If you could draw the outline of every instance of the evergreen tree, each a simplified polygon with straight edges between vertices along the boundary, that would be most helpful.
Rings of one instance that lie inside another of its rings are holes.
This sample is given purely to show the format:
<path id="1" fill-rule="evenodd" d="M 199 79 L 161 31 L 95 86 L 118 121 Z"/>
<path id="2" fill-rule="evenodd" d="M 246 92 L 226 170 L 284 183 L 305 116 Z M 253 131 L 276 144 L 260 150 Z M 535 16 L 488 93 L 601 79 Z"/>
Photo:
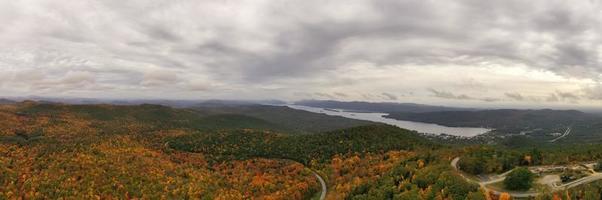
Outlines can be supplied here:
<path id="1" fill-rule="evenodd" d="M 513 190 L 529 190 L 532 186 L 534 178 L 534 174 L 532 173 L 526 168 L 521 167 L 516 169 L 508 174 L 504 181 L 504 186 L 505 184 L 506 189 Z"/>

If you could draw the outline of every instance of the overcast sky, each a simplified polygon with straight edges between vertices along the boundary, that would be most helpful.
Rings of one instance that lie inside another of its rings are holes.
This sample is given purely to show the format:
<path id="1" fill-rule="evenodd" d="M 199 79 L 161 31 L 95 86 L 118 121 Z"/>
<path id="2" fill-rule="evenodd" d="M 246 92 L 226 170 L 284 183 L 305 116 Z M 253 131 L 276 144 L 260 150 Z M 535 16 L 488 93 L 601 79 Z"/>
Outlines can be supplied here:
<path id="1" fill-rule="evenodd" d="M 545 0 L 375 0 L 371 1 L 351 0 L 271 0 L 101 0 L 16 0 L 0 2 L 0 93 L 4 96 L 25 96 L 29 95 L 69 97 L 205 99 L 281 99 L 285 100 L 316 99 L 410 102 L 451 105 L 593 106 L 602 105 L 602 4 L 596 0 L 563 1 Z"/>

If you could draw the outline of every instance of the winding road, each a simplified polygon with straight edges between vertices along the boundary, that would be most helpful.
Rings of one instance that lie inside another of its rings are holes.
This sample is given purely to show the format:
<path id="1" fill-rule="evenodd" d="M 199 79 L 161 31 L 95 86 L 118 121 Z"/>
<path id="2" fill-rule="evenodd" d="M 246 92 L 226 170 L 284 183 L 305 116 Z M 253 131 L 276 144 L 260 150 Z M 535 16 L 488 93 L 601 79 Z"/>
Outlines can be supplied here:
<path id="1" fill-rule="evenodd" d="M 566 131 L 560 136 L 559 137 L 549 141 L 550 142 L 552 143 L 557 141 L 558 140 L 563 138 L 569 135 L 571 131 L 571 127 L 568 127 Z"/>
<path id="2" fill-rule="evenodd" d="M 463 172 L 458 169 L 458 163 L 461 157 L 456 157 L 451 161 L 451 165 L 459 174 L 462 177 L 467 181 L 479 184 L 483 190 L 487 193 L 491 192 L 497 195 L 501 194 L 501 191 L 497 191 L 488 187 L 486 185 L 503 181 L 508 174 L 514 170 L 510 170 L 504 173 L 498 175 L 490 176 L 488 181 L 481 181 L 473 179 L 468 176 Z M 565 184 L 551 187 L 552 191 L 556 191 L 569 189 L 580 185 L 589 183 L 598 180 L 602 180 L 602 173 L 598 173 L 592 170 L 594 172 L 590 175 L 582 178 Z M 537 192 L 533 192 L 525 191 L 527 192 L 511 191 L 502 191 L 509 194 L 513 197 L 522 197 L 520 198 L 533 197 L 537 196 L 541 193 Z M 534 167 L 530 167 L 530 169 L 536 167 L 540 168 L 553 167 L 557 166 L 536 166 Z M 566 131 L 570 133 L 570 128 Z"/>
<path id="3" fill-rule="evenodd" d="M 321 185 L 322 189 L 321 195 L 320 196 L 320 200 L 324 200 L 326 197 L 327 192 L 327 188 L 326 184 L 324 180 L 319 174 L 312 170 L 312 172 L 316 178 L 318 178 L 319 181 Z"/>
<path id="4" fill-rule="evenodd" d="M 305 168 L 306 169 L 310 171 L 316 177 L 320 183 L 322 191 L 321 192 L 319 200 L 325 200 L 327 192 L 328 192 L 326 183 L 325 181 L 317 172 L 310 168 L 304 165 Z M 285 160 L 301 164 L 303 165 L 302 163 L 293 160 L 287 159 L 283 159 L 281 160 Z"/>

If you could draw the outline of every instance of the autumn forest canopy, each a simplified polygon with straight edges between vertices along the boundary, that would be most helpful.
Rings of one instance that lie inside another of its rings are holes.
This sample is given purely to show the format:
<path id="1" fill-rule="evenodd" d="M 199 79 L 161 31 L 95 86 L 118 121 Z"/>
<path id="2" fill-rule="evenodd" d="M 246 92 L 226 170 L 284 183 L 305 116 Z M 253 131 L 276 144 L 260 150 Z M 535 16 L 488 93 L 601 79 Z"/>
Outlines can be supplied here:
<path id="1" fill-rule="evenodd" d="M 602 148 L 595 144 L 560 149 L 547 146 L 514 148 L 500 144 L 453 144 L 426 137 L 415 132 L 383 124 L 301 111 L 279 106 L 249 105 L 196 106 L 181 108 L 147 104 L 139 105 L 115 105 L 103 104 L 75 105 L 26 101 L 0 104 L 0 199 L 52 199 L 66 197 L 77 199 L 125 199 L 129 198 L 164 199 L 317 199 L 323 191 L 318 176 L 324 179 L 327 188 L 326 199 L 476 199 L 497 198 L 500 194 L 491 194 L 464 176 L 505 172 L 512 169 L 547 164 L 565 164 L 602 158 Z M 575 198 L 599 188 L 597 183 L 556 193 L 576 193 Z M 462 157 L 457 166 L 462 171 L 456 171 L 450 163 L 456 157 Z"/>
<path id="2" fill-rule="evenodd" d="M 0 200 L 93 199 L 186 200 L 190 199 L 219 200 L 602 200 L 602 0 L 262 0 L 0 0 Z"/>
<path id="3" fill-rule="evenodd" d="M 277 124 L 268 117 L 233 114 L 232 107 L 224 108 L 219 111 L 199 108 L 179 109 L 155 105 L 123 106 L 107 105 L 72 105 L 23 102 L 15 104 L 5 104 L 0 107 L 1 124 L 0 151 L 0 197 L 10 199 L 17 198 L 36 199 L 68 197 L 79 198 L 166 198 L 241 199 L 250 198 L 273 199 L 308 199 L 320 194 L 320 186 L 312 172 L 317 172 L 327 180 L 330 189 L 328 196 L 335 199 L 346 197 L 357 187 L 377 181 L 402 162 L 421 162 L 414 167 L 428 167 L 430 163 L 418 156 L 416 150 L 434 151 L 439 147 L 412 132 L 394 127 L 303 112 L 301 118 L 312 121 L 325 121 L 329 124 L 312 123 L 305 126 Z M 275 107 L 258 106 L 251 109 L 261 110 L 267 115 L 278 114 L 292 118 L 296 111 Z M 244 107 L 245 113 L 251 108 Z"/>

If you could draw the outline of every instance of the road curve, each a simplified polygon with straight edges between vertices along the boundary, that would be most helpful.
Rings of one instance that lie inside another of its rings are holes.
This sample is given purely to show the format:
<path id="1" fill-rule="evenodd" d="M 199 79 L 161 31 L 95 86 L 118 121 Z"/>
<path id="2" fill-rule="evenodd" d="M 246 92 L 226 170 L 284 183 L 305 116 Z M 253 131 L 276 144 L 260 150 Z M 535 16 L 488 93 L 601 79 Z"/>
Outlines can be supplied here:
<path id="1" fill-rule="evenodd" d="M 320 200 L 325 200 L 327 192 L 327 188 L 326 184 L 324 180 L 319 174 L 312 170 L 312 172 L 316 178 L 318 178 L 319 181 L 321 185 L 322 189 L 321 195 L 320 196 Z"/>
<path id="2" fill-rule="evenodd" d="M 501 192 L 488 188 L 487 185 L 494 183 L 499 182 L 504 180 L 506 175 L 510 173 L 510 172 L 514 170 L 510 170 L 504 173 L 499 175 L 493 179 L 492 180 L 484 181 L 480 181 L 472 179 L 465 175 L 464 174 L 463 172 L 459 170 L 458 166 L 457 166 L 460 159 L 460 157 L 455 157 L 451 162 L 452 167 L 458 172 L 460 176 L 467 180 L 467 181 L 479 184 L 482 189 L 487 193 L 491 192 L 497 195 L 501 195 Z M 538 195 L 540 193 L 528 192 L 507 192 L 513 197 L 519 197 L 523 198 L 530 197 L 534 197 Z"/>
<path id="3" fill-rule="evenodd" d="M 596 181 L 602 179 L 602 173 L 595 173 L 595 174 L 585 177 L 582 178 L 572 182 L 559 186 L 559 188 L 563 188 L 568 189 L 584 184 L 590 183 L 594 181 Z"/>
<path id="4" fill-rule="evenodd" d="M 326 183 L 324 180 L 317 172 L 310 168 L 306 166 L 299 162 L 289 159 L 282 159 L 280 160 L 285 160 L 290 161 L 301 164 L 308 170 L 317 178 L 321 185 L 322 190 L 321 193 L 319 200 L 325 200 L 327 192 L 328 192 Z"/>
<path id="5" fill-rule="evenodd" d="M 551 140 L 548 142 L 551 142 L 552 143 L 557 141 L 569 135 L 571 131 L 571 127 L 568 127 L 566 131 L 559 137 Z"/>
<path id="6" fill-rule="evenodd" d="M 499 175 L 494 179 L 487 181 L 480 181 L 472 179 L 467 176 L 465 176 L 463 172 L 459 170 L 458 165 L 457 167 L 460 157 L 455 157 L 451 162 L 452 167 L 458 172 L 460 176 L 467 180 L 467 181 L 476 183 L 480 185 L 486 192 L 492 192 L 498 195 L 502 193 L 488 188 L 487 185 L 493 183 L 503 181 L 508 174 L 514 170 L 510 170 L 504 173 Z M 594 172 L 592 175 L 576 180 L 566 184 L 554 187 L 551 189 L 554 191 L 564 190 L 584 184 L 585 184 L 602 179 L 602 173 L 598 173 Z M 533 197 L 537 196 L 541 193 L 537 192 L 507 192 L 513 197 L 518 197 L 522 198 Z M 570 129 L 567 131 L 570 132 Z"/>

